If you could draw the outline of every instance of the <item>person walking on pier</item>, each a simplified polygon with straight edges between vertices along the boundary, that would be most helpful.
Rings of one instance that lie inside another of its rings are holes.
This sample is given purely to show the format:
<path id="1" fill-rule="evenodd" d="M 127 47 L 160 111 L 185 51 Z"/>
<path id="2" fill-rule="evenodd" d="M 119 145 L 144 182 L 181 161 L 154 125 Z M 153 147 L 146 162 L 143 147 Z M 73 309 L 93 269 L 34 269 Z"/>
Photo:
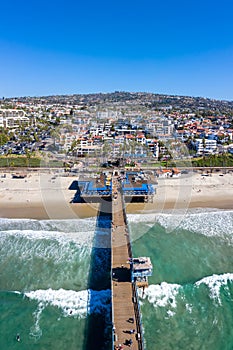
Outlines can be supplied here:
<path id="1" fill-rule="evenodd" d="M 132 317 L 131 316 L 128 320 L 129 323 L 134 323 L 134 318 Z"/>

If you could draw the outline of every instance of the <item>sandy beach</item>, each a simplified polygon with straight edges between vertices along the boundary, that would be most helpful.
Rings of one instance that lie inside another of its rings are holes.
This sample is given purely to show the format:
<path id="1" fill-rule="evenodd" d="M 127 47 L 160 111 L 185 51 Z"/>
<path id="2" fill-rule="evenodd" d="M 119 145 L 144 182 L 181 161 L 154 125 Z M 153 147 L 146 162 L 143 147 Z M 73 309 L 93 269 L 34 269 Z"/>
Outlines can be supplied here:
<path id="1" fill-rule="evenodd" d="M 60 219 L 78 218 L 95 216 L 98 209 L 98 204 L 75 204 L 71 203 L 76 191 L 68 188 L 76 178 L 58 174 L 44 173 L 40 171 L 36 172 L 28 173 L 26 178 L 20 179 L 13 179 L 11 173 L 5 173 L 3 170 L 0 174 L 0 217 L 11 218 Z M 233 209 L 233 173 L 224 174 L 215 173 L 210 176 L 205 176 L 197 173 L 193 173 L 188 175 L 183 175 L 178 178 L 158 179 L 158 183 L 153 203 L 143 203 L 127 204 L 127 212 L 131 213 L 159 211 L 171 209 L 206 208 Z"/>

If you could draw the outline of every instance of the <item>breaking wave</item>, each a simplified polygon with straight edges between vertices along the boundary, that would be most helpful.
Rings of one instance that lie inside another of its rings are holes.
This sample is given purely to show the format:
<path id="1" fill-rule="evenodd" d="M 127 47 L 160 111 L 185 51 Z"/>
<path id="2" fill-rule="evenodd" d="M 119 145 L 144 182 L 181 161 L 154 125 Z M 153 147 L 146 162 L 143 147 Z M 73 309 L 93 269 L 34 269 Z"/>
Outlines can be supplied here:
<path id="1" fill-rule="evenodd" d="M 230 297 L 231 295 L 230 287 L 229 283 L 233 282 L 233 273 L 227 273 L 220 275 L 213 274 L 215 275 L 208 276 L 198 281 L 193 284 L 186 284 L 182 285 L 176 284 L 171 284 L 164 282 L 160 284 L 156 285 L 150 285 L 143 293 L 140 289 L 139 294 L 142 304 L 145 299 L 156 308 L 159 307 L 166 307 L 175 309 L 177 306 L 177 299 L 182 300 L 188 312 L 192 312 L 192 307 L 187 300 L 186 296 L 191 289 L 193 293 L 192 294 L 194 298 L 198 297 L 198 294 L 194 294 L 201 285 L 206 285 L 209 290 L 208 294 L 210 299 L 215 300 L 219 305 L 223 305 L 221 299 L 223 295 L 221 293 L 222 288 L 224 288 L 224 293 Z"/>
<path id="2" fill-rule="evenodd" d="M 154 307 L 164 307 L 169 305 L 170 306 L 174 308 L 177 306 L 176 303 L 176 297 L 179 292 L 181 285 L 177 284 L 171 284 L 164 282 L 160 283 L 162 284 L 156 285 L 151 285 L 147 288 L 145 289 L 144 294 L 140 289 L 139 292 L 139 296 L 143 299 L 147 299 L 150 303 L 154 305 Z"/>
<path id="3" fill-rule="evenodd" d="M 128 215 L 128 219 L 130 224 L 141 223 L 145 223 L 151 226 L 155 224 L 158 224 L 165 228 L 167 232 L 170 232 L 177 229 L 182 229 L 190 231 L 207 236 L 216 236 L 221 237 L 227 240 L 231 243 L 233 243 L 233 211 L 229 210 L 212 210 L 205 209 L 205 211 L 201 210 L 190 210 L 185 213 L 177 211 L 176 213 L 168 214 L 133 214 Z"/>
<path id="4" fill-rule="evenodd" d="M 57 231 L 45 231 L 23 230 L 8 230 L 6 231 L 1 231 L 0 236 L 0 242 L 4 240 L 7 240 L 10 236 L 14 236 L 16 239 L 25 238 L 28 240 L 35 240 L 33 241 L 40 240 L 55 240 L 61 244 L 66 244 L 72 242 L 73 242 L 78 245 L 90 245 L 92 242 L 94 235 L 94 231 L 70 232 L 69 233 Z"/>
<path id="5" fill-rule="evenodd" d="M 217 275 L 215 274 L 211 276 L 208 276 L 204 278 L 197 282 L 196 281 L 196 286 L 198 287 L 202 284 L 204 284 L 209 287 L 210 293 L 210 298 L 212 299 L 216 299 L 221 306 L 221 300 L 220 291 L 223 286 L 227 287 L 227 286 L 229 282 L 233 282 L 233 274 L 231 273 L 225 273 L 227 274 Z"/>
<path id="6" fill-rule="evenodd" d="M 57 220 L 45 220 L 23 219 L 14 219 L 0 218 L 0 226 L 2 231 L 11 230 L 22 230 L 45 231 L 54 231 L 70 233 L 71 232 L 77 232 L 94 231 L 96 222 L 96 217 L 81 219 Z"/>
<path id="7" fill-rule="evenodd" d="M 70 316 L 83 318 L 90 314 L 102 314 L 109 310 L 111 306 L 111 290 L 94 291 L 90 289 L 89 290 L 77 291 L 60 289 L 58 290 L 49 289 L 45 290 L 39 290 L 27 292 L 23 293 L 29 299 L 38 301 L 40 306 L 44 308 L 45 307 L 50 305 L 58 308 L 62 310 L 63 316 Z"/>

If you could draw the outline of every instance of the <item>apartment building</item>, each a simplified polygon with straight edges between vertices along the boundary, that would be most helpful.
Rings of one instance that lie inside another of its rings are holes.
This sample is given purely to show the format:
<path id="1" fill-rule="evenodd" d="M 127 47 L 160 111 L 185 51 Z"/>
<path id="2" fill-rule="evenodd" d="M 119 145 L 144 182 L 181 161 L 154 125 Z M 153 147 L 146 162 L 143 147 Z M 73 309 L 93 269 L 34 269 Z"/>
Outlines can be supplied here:
<path id="1" fill-rule="evenodd" d="M 96 113 L 96 117 L 99 119 L 97 120 L 102 119 L 113 119 L 115 120 L 119 118 L 120 116 L 121 118 L 122 113 L 119 111 L 114 111 L 108 110 L 106 111 L 97 111 Z"/>
<path id="2" fill-rule="evenodd" d="M 210 154 L 214 154 L 216 152 L 217 148 L 217 141 L 212 139 L 196 139 L 196 143 L 197 155 Z"/>
<path id="3" fill-rule="evenodd" d="M 71 133 L 65 132 L 67 133 L 62 133 L 60 136 L 60 145 L 62 146 L 61 148 L 66 151 L 70 150 L 72 143 L 77 140 L 78 134 L 76 133 Z"/>
<path id="4" fill-rule="evenodd" d="M 18 128 L 20 125 L 25 124 L 23 125 L 28 125 L 30 120 L 27 116 L 26 118 L 26 114 L 23 110 L 7 109 L 0 109 L 0 127 L 7 128 Z"/>

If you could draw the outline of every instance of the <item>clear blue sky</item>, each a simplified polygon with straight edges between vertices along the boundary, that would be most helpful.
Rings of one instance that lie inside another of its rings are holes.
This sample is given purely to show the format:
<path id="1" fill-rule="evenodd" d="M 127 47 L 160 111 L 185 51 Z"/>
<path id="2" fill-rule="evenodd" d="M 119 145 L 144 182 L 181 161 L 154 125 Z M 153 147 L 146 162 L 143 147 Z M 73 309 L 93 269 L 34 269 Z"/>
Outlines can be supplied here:
<path id="1" fill-rule="evenodd" d="M 167 0 L 163 1 L 149 0 L 139 1 L 135 0 L 101 1 L 78 0 L 54 1 L 46 0 L 38 1 L 18 0 L 8 1 L 1 2 L 0 39 L 0 96 L 34 96 L 56 94 L 107 92 L 118 90 L 131 91 L 143 91 L 181 95 L 199 96 L 233 100 L 233 24 L 232 20 L 233 6 L 232 0 L 211 1 L 207 0 Z"/>

